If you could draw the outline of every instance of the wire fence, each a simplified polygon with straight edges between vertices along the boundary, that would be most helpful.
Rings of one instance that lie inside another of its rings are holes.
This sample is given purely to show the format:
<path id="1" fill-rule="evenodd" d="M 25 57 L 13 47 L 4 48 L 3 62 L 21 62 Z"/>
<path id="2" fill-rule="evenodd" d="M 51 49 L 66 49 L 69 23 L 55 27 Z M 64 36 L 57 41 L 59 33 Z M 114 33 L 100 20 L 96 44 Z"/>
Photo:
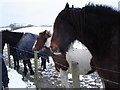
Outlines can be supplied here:
<path id="1" fill-rule="evenodd" d="M 91 67 L 105 71 L 113 73 L 120 74 L 120 72 L 107 69 L 94 66 L 91 66 Z M 118 85 L 120 85 L 120 83 L 109 80 L 104 78 L 100 77 L 101 80 L 111 83 Z M 34 52 L 30 52 L 22 49 L 18 49 L 17 47 L 11 47 L 17 50 L 19 50 L 25 53 L 33 54 L 34 56 Z M 68 67 L 56 61 L 53 62 L 58 65 L 63 67 L 68 68 Z M 41 55 L 38 55 L 38 56 L 43 58 L 47 60 L 48 58 L 45 57 Z M 58 58 L 54 57 L 55 59 L 59 59 L 59 60 L 63 58 L 58 57 L 60 58 L 56 57 Z M 48 56 L 45 54 L 44 54 L 44 55 Z M 5 55 L 7 55 L 6 53 Z M 39 53 L 39 52 L 38 51 L 38 53 Z"/>

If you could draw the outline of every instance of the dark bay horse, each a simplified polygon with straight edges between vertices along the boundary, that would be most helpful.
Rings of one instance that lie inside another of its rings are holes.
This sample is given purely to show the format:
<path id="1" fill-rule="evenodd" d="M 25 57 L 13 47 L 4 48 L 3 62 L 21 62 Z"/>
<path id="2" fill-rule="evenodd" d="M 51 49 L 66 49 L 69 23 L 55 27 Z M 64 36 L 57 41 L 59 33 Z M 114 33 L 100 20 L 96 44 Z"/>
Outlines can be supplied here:
<path id="1" fill-rule="evenodd" d="M 6 42 L 8 44 L 10 45 L 10 54 L 13 55 L 14 63 L 15 64 L 14 67 L 15 68 L 18 70 L 19 70 L 19 58 L 17 57 L 16 46 L 21 39 L 21 37 L 22 37 L 24 33 L 12 32 L 11 32 L 7 30 L 3 31 L 0 32 L 1 34 L 2 32 L 2 52 Z M 27 60 L 23 60 L 24 68 L 24 72 L 23 72 L 25 76 L 27 74 L 28 70 L 26 65 L 27 63 L 30 71 L 31 76 L 32 75 L 34 75 L 34 72 L 31 65 L 32 65 L 30 61 L 30 59 L 25 59 Z"/>
<path id="2" fill-rule="evenodd" d="M 103 79 L 104 80 L 106 89 L 107 88 L 120 88 L 120 12 L 114 10 L 110 7 L 99 5 L 88 5 L 82 8 L 73 8 L 75 7 L 70 8 L 68 3 L 67 3 L 64 9 L 60 12 L 56 18 L 54 25 L 53 34 L 51 42 L 51 48 L 53 52 L 62 52 L 62 53 L 66 52 L 69 48 L 70 44 L 75 40 L 79 40 L 81 42 L 88 48 L 92 55 L 94 59 L 93 60 L 95 64 L 95 66 L 102 80 Z"/>

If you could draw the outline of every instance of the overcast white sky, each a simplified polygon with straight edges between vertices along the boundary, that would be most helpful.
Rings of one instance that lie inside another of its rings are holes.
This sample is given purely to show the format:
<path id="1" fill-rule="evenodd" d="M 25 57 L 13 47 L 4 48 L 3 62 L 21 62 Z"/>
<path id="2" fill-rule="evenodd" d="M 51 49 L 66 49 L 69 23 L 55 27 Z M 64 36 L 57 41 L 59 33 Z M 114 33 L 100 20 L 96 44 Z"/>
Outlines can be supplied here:
<path id="1" fill-rule="evenodd" d="M 116 9 L 118 8 L 118 3 L 120 0 L 0 0 L 0 26 L 4 26 L 14 23 L 31 24 L 35 25 L 48 24 L 53 24 L 56 17 L 61 10 L 65 7 L 67 1 L 71 7 L 73 3 L 74 7 L 81 7 L 86 6 L 84 5 L 90 2 L 96 4 L 101 4 L 111 6 Z"/>

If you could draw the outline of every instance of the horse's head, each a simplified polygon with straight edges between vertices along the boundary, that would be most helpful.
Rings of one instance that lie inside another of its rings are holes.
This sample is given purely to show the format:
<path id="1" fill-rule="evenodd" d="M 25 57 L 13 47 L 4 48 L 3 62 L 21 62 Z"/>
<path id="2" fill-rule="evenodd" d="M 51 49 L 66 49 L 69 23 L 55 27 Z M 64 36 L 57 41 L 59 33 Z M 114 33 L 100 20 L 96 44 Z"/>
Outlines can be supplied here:
<path id="1" fill-rule="evenodd" d="M 49 31 L 45 30 L 45 31 L 39 33 L 39 36 L 37 38 L 37 40 L 36 40 L 34 45 L 33 48 L 34 51 L 40 51 L 44 46 L 48 38 L 52 36 L 51 35 Z"/>
<path id="2" fill-rule="evenodd" d="M 74 26 L 71 24 L 73 24 L 72 17 L 73 13 L 72 15 L 72 9 L 74 8 L 69 8 L 69 4 L 67 3 L 65 7 L 58 15 L 54 23 L 53 34 L 51 41 L 51 48 L 53 52 L 61 52 L 63 53 L 67 51 L 69 47 L 69 46 L 71 43 L 72 42 L 76 39 L 76 33 L 74 29 Z"/>
<path id="3" fill-rule="evenodd" d="M 65 54 L 55 55 L 51 51 L 49 47 L 45 47 L 45 45 L 49 37 L 51 37 L 51 33 L 49 31 L 45 30 L 44 32 L 39 33 L 39 36 L 37 38 L 36 42 L 35 43 L 33 47 L 33 49 L 34 51 L 40 51 L 42 49 L 42 50 L 47 50 L 49 52 L 49 55 L 53 57 L 53 60 L 55 64 L 55 67 L 58 72 L 61 67 L 61 69 L 66 71 L 68 69 L 69 65 L 66 59 L 66 57 Z M 51 43 L 49 42 L 49 43 Z M 45 48 L 44 47 L 45 47 Z M 62 64 L 62 65 L 61 65 Z"/>

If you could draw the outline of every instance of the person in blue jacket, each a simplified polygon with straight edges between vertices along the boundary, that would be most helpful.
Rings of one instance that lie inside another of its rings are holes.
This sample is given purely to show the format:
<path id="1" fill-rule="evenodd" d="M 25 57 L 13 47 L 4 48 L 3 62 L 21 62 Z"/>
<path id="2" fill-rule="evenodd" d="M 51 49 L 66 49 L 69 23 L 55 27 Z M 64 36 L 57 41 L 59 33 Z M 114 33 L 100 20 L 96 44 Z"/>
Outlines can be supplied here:
<path id="1" fill-rule="evenodd" d="M 9 90 L 8 85 L 9 82 L 8 73 L 5 63 L 3 59 L 3 57 L 1 57 L 1 54 L 0 57 L 1 59 L 0 60 L 2 60 L 2 86 L 3 86 L 1 90 Z"/>

